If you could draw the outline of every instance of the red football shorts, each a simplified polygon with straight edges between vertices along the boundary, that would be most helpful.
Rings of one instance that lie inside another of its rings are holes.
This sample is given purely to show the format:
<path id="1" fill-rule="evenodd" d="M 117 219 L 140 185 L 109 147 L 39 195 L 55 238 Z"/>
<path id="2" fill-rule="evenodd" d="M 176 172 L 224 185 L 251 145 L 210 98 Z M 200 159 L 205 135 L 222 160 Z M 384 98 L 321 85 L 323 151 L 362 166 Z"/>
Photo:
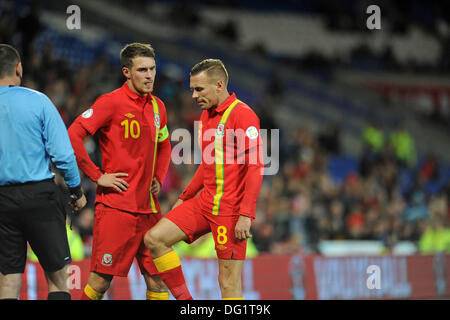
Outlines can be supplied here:
<path id="1" fill-rule="evenodd" d="M 144 245 L 143 238 L 146 232 L 158 222 L 161 218 L 161 214 L 143 214 L 131 213 L 108 207 L 98 202 L 95 211 L 95 219 L 93 233 L 93 244 L 90 271 L 117 276 L 126 277 L 135 258 L 136 258 L 142 274 L 147 273 L 154 275 L 158 273 L 149 252 Z"/>
<path id="2" fill-rule="evenodd" d="M 215 247 L 218 258 L 224 259 L 245 260 L 247 240 L 242 241 L 235 238 L 235 226 L 239 218 L 239 214 L 228 214 L 215 216 L 206 210 L 199 197 L 196 197 L 185 201 L 174 209 L 167 213 L 164 217 L 175 223 L 189 238 L 188 243 L 191 243 L 206 233 L 212 232 L 215 243 Z"/>

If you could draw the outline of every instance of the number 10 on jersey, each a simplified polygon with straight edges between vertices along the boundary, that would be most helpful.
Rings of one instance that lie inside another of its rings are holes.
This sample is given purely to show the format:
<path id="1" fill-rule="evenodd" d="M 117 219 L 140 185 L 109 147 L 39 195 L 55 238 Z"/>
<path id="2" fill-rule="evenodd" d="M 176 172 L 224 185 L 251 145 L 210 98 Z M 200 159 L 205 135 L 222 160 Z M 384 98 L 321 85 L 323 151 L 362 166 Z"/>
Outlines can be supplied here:
<path id="1" fill-rule="evenodd" d="M 137 120 L 131 120 L 131 122 L 127 119 L 123 121 L 120 124 L 125 127 L 124 136 L 125 139 L 128 139 L 131 134 L 131 137 L 135 139 L 139 138 L 140 134 L 140 126 Z"/>

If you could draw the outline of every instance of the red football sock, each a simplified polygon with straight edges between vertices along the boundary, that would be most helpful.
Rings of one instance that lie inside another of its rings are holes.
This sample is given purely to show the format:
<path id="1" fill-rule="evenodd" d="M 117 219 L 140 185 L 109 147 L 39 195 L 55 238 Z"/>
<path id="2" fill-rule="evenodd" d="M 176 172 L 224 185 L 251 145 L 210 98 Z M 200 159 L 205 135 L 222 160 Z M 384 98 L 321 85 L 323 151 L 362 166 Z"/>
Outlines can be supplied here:
<path id="1" fill-rule="evenodd" d="M 187 287 L 185 281 L 181 266 L 162 272 L 159 275 L 171 292 L 175 299 L 180 300 L 193 300 Z"/>
<path id="2" fill-rule="evenodd" d="M 155 266 L 156 266 L 158 271 L 161 278 L 169 289 L 174 297 L 178 300 L 193 300 L 186 285 L 179 258 L 175 251 L 172 250 L 167 253 L 159 257 L 154 259 Z"/>

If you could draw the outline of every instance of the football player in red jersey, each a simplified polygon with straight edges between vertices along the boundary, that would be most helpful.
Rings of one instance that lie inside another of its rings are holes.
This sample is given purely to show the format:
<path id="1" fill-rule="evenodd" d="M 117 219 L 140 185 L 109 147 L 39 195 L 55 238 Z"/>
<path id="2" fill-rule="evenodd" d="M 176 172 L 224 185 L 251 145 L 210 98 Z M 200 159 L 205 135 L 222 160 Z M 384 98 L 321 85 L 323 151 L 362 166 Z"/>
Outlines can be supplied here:
<path id="1" fill-rule="evenodd" d="M 172 292 L 177 291 L 184 283 L 180 260 L 171 246 L 177 242 L 183 240 L 190 243 L 206 233 L 212 232 L 219 264 L 219 283 L 223 299 L 243 299 L 241 283 L 242 269 L 246 254 L 246 242 L 251 236 L 250 231 L 251 223 L 255 217 L 256 203 L 263 179 L 263 165 L 260 157 L 262 146 L 262 141 L 259 133 L 260 125 L 258 117 L 248 105 L 237 99 L 235 94 L 227 91 L 228 74 L 222 61 L 214 59 L 207 59 L 194 66 L 191 71 L 190 84 L 192 96 L 203 111 L 200 117 L 202 160 L 191 182 L 180 196 L 171 211 L 160 220 L 145 236 L 144 241 L 163 280 Z"/>
<path id="2" fill-rule="evenodd" d="M 147 299 L 162 300 L 169 300 L 169 292 L 161 279 L 150 255 L 143 243 L 143 237 L 146 231 L 158 222 L 161 216 L 157 195 L 165 178 L 170 161 L 171 146 L 167 126 L 167 117 L 164 103 L 152 94 L 156 72 L 156 67 L 154 50 L 149 44 L 133 43 L 122 48 L 120 55 L 123 74 L 127 80 L 122 87 L 99 97 L 92 106 L 80 115 L 69 128 L 69 134 L 80 169 L 93 181 L 97 183 L 95 206 L 95 217 L 90 275 L 81 299 L 99 300 L 103 298 L 114 276 L 127 276 L 134 258 L 136 258 L 147 285 Z M 83 145 L 83 138 L 98 133 L 102 157 L 102 169 L 98 168 L 90 159 Z"/>

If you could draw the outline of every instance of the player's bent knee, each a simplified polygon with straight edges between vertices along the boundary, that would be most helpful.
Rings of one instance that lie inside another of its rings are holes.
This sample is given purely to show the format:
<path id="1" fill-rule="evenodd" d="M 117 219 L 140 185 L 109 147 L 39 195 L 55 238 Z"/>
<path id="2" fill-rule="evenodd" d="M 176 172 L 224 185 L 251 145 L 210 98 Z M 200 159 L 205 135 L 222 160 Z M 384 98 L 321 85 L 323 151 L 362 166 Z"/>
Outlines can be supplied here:
<path id="1" fill-rule="evenodd" d="M 151 251 L 151 252 L 158 249 L 157 248 L 161 246 L 162 242 L 160 237 L 159 237 L 157 232 L 154 231 L 154 229 L 151 229 L 145 234 L 144 239 L 144 243 L 147 249 Z"/>

